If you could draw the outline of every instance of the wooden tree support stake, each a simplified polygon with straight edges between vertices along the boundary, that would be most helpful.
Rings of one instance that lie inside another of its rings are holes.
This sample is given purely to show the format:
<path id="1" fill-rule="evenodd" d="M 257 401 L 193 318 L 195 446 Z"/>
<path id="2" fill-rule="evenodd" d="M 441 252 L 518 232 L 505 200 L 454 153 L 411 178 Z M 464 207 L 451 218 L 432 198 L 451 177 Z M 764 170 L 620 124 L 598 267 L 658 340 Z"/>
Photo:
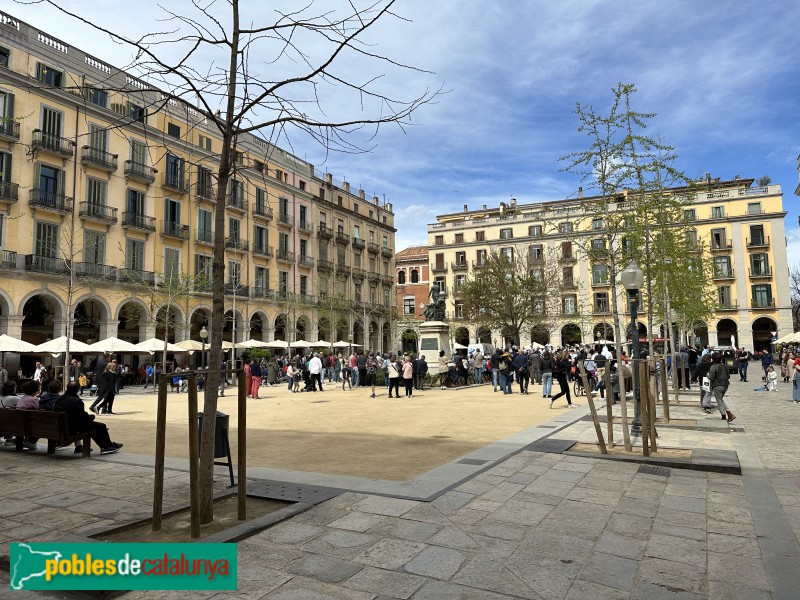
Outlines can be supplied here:
<path id="1" fill-rule="evenodd" d="M 601 453 L 603 454 L 607 454 L 607 450 L 601 427 L 596 409 L 588 376 L 585 369 L 583 361 L 579 361 L 578 363 L 585 390 L 587 401 L 589 405 L 593 422 L 596 432 Z"/>
<path id="2" fill-rule="evenodd" d="M 627 452 L 631 452 L 633 451 L 630 433 L 627 409 L 627 392 L 625 378 L 625 370 L 623 361 L 620 358 L 617 362 L 617 369 L 620 386 L 620 406 L 622 425 L 624 447 Z M 633 387 L 631 384 L 631 390 Z"/>
<path id="3" fill-rule="evenodd" d="M 613 423 L 613 391 L 611 386 L 610 373 L 610 361 L 607 361 L 607 364 L 604 370 L 604 375 L 605 393 L 607 413 L 607 422 L 608 444 L 612 448 L 616 445 L 614 444 Z"/>
<path id="4" fill-rule="evenodd" d="M 192 539 L 200 538 L 200 510 L 199 487 L 199 452 L 197 377 L 193 372 L 188 378 L 188 417 L 189 439 L 189 468 L 190 490 L 190 531 Z"/>
<path id="5" fill-rule="evenodd" d="M 664 418 L 666 423 L 670 423 L 669 394 L 667 388 L 667 382 L 666 362 L 664 358 L 659 361 L 659 371 L 663 409 Z"/>
<path id="6" fill-rule="evenodd" d="M 648 413 L 649 405 L 648 397 L 649 393 L 648 376 L 648 370 L 645 361 L 637 360 L 634 363 L 634 368 L 638 369 L 639 379 L 639 399 L 641 422 L 642 420 L 641 430 L 642 448 L 643 456 L 650 457 L 650 447 L 648 442 L 649 432 L 649 417 Z"/>
<path id="7" fill-rule="evenodd" d="M 238 414 L 237 437 L 238 441 L 237 456 L 238 478 L 237 501 L 238 499 L 238 520 L 246 520 L 247 481 L 246 474 L 246 459 L 247 455 L 246 432 L 246 398 L 247 394 L 246 385 L 246 377 L 243 370 L 238 372 Z"/>
<path id="8" fill-rule="evenodd" d="M 162 375 L 158 382 L 157 419 L 155 454 L 152 530 L 157 531 L 161 530 L 162 518 L 164 477 L 165 445 L 167 403 L 168 379 L 167 375 Z"/>

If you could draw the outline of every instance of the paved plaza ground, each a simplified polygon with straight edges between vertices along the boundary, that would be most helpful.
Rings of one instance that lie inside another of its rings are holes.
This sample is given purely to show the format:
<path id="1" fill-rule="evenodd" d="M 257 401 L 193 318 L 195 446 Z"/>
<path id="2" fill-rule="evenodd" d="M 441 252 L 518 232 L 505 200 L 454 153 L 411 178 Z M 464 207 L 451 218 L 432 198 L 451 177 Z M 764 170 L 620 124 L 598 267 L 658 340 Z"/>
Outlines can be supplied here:
<path id="1" fill-rule="evenodd" d="M 697 429 L 659 428 L 659 444 L 737 451 L 742 468 L 741 476 L 673 468 L 657 474 L 642 472 L 639 465 L 532 450 L 531 443 L 556 437 L 590 442 L 594 433 L 585 408 L 541 411 L 541 394 L 505 397 L 480 389 L 426 392 L 413 401 L 366 398 L 367 393 L 279 395 L 266 390 L 261 417 L 274 420 L 266 431 L 292 430 L 302 454 L 302 437 L 349 438 L 338 456 L 360 462 L 349 447 L 363 430 L 384 444 L 407 433 L 414 445 L 436 445 L 439 434 L 466 444 L 463 456 L 452 456 L 456 449 L 432 450 L 431 471 L 411 470 L 412 480 L 363 477 L 353 470 L 327 470 L 311 456 L 297 472 L 280 461 L 250 470 L 254 483 L 260 476 L 337 484 L 345 492 L 239 543 L 239 590 L 235 593 L 192 592 L 191 598 L 342 599 L 576 599 L 795 599 L 800 597 L 800 455 L 795 444 L 800 424 L 800 406 L 790 402 L 790 386 L 781 384 L 779 393 L 753 393 L 754 384 L 732 381 L 730 405 L 738 417 L 732 429 L 714 427 L 720 416 L 700 413 L 694 392 L 672 407 L 673 419 L 699 419 Z M 146 453 L 133 453 L 137 443 L 126 437 L 124 453 L 89 459 L 0 451 L 0 554 L 7 553 L 10 540 L 52 540 L 149 512 L 153 473 Z M 109 418 L 114 431 L 137 433 L 146 447 L 149 435 L 137 426 L 153 408 L 137 407 L 137 395 L 125 393 L 119 399 L 120 417 Z M 167 498 L 177 503 L 186 499 L 186 465 L 176 452 L 167 469 Z M 130 592 L 124 599 L 188 598 L 182 592 Z M 282 419 L 289 411 L 299 423 Z M 472 415 L 463 421 L 450 412 Z M 388 474 L 403 476 L 387 464 Z M 35 597 L 20 591 L 13 598 Z M 0 571 L 4 589 L 8 576 Z"/>

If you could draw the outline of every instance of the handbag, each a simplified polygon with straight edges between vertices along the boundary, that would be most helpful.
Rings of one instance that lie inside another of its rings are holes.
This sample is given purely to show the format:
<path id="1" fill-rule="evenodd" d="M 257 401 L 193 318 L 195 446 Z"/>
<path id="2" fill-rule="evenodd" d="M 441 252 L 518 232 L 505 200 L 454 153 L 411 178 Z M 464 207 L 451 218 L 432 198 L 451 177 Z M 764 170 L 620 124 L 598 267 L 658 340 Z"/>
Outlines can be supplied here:
<path id="1" fill-rule="evenodd" d="M 710 392 L 711 390 L 710 379 L 706 376 L 705 375 L 702 379 L 700 389 L 706 392 Z"/>

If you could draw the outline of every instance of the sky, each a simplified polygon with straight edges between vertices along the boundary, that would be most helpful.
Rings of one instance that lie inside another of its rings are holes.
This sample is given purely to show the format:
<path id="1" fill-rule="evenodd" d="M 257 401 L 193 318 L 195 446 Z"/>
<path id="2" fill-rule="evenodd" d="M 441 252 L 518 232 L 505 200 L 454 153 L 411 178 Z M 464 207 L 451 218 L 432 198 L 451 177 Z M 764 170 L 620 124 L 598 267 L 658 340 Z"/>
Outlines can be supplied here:
<path id="1" fill-rule="evenodd" d="M 587 148 L 589 140 L 577 130 L 576 102 L 607 112 L 612 98 L 611 89 L 619 82 L 636 84 L 635 109 L 656 114 L 647 131 L 675 148 L 678 168 L 691 177 L 757 178 L 766 175 L 783 188 L 790 265 L 799 262 L 797 157 L 800 152 L 800 63 L 797 59 L 796 33 L 800 30 L 800 4 L 778 0 L 656 1 L 527 0 L 487 2 L 468 0 L 400 0 L 394 10 L 401 18 L 382 19 L 368 31 L 365 48 L 421 70 L 406 70 L 345 54 L 335 72 L 357 83 L 376 78 L 376 89 L 391 97 L 409 98 L 441 87 L 445 92 L 413 114 L 411 127 L 383 126 L 375 137 L 353 137 L 368 153 L 329 153 L 302 132 L 292 132 L 279 144 L 338 178 L 394 204 L 397 250 L 427 242 L 427 226 L 438 214 L 490 206 L 514 197 L 521 203 L 574 198 L 581 183 L 578 176 L 563 172 L 559 157 Z M 120 68 L 127 65 L 132 53 L 46 5 L 8 3 L 3 10 Z M 139 1 L 135 12 L 127 4 L 102 0 L 63 0 L 62 5 L 102 26 L 136 35 L 169 28 L 159 7 L 150 0 Z M 327 115 L 338 116 L 357 109 L 360 103 L 340 87 L 318 88 Z M 250 1 L 242 12 L 255 23 L 273 21 L 272 3 Z M 261 64 L 273 75 L 298 66 L 296 57 L 287 64 Z M 341 8 L 348 2 L 323 0 L 322 6 Z M 177 0 L 166 5 L 177 12 L 185 3 Z M 298 7 L 307 3 L 288 1 L 279 6 Z M 305 40 L 312 57 L 317 41 Z M 304 89 L 296 97 L 308 98 Z"/>

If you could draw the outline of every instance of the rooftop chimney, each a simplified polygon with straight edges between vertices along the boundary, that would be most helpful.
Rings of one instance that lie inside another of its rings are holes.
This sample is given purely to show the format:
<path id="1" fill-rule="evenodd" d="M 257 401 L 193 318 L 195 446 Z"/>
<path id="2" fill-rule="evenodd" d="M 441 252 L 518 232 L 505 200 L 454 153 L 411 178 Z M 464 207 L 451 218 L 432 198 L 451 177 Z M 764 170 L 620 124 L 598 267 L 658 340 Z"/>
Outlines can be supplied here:
<path id="1" fill-rule="evenodd" d="M 350 191 L 350 186 L 349 182 L 345 181 L 343 183 L 343 188 L 345 192 L 349 193 Z"/>
<path id="2" fill-rule="evenodd" d="M 365 192 L 363 189 L 359 189 L 358 194 L 359 198 L 363 200 L 365 199 Z"/>
<path id="3" fill-rule="evenodd" d="M 581 199 L 583 198 L 583 189 L 581 185 L 578 190 L 578 198 Z"/>
<path id="4" fill-rule="evenodd" d="M 468 210 L 468 206 L 469 205 L 465 204 L 463 206 L 463 212 L 465 213 L 469 212 Z"/>

